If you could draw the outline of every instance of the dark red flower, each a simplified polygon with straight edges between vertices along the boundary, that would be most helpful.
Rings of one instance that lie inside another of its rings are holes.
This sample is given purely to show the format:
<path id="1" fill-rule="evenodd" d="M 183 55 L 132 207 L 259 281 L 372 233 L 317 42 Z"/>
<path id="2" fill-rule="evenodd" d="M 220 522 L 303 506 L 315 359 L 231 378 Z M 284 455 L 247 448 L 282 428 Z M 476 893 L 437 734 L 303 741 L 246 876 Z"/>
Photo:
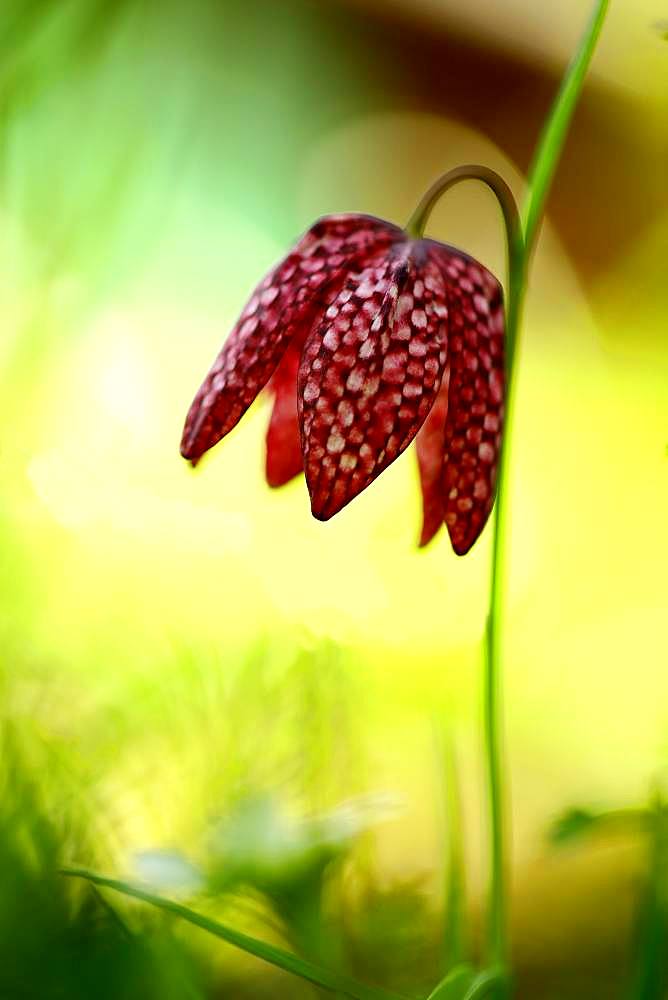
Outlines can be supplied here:
<path id="1" fill-rule="evenodd" d="M 501 286 L 490 272 L 460 250 L 426 239 L 412 239 L 398 227 L 374 217 L 353 214 L 321 218 L 301 239 L 287 257 L 265 277 L 246 306 L 189 409 L 180 452 L 193 463 L 232 429 L 265 385 L 274 398 L 267 438 L 267 482 L 280 487 L 304 469 L 314 517 L 327 520 L 361 492 L 416 438 L 424 509 L 421 544 L 426 544 L 445 522 L 456 554 L 465 554 L 477 539 L 492 508 L 503 415 L 504 377 L 504 324 Z"/>

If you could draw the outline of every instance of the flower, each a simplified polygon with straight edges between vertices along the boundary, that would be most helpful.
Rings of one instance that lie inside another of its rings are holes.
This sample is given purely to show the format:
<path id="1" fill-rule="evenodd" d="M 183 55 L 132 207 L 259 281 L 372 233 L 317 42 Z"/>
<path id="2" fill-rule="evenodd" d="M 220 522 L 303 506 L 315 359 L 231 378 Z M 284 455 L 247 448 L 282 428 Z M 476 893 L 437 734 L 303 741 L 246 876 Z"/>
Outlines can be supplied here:
<path id="1" fill-rule="evenodd" d="M 337 513 L 393 462 L 415 437 L 423 499 L 423 523 L 420 544 L 425 546 L 445 522 L 455 553 L 465 554 L 480 535 L 493 504 L 497 463 L 502 431 L 504 388 L 504 322 L 501 286 L 493 275 L 464 252 L 429 239 L 414 239 L 396 225 L 367 215 L 347 214 L 320 218 L 256 288 L 192 403 L 185 424 L 180 453 L 193 464 L 232 429 L 265 385 L 274 398 L 267 436 L 266 477 L 270 487 L 282 486 L 304 469 L 314 517 L 325 520 Z"/>

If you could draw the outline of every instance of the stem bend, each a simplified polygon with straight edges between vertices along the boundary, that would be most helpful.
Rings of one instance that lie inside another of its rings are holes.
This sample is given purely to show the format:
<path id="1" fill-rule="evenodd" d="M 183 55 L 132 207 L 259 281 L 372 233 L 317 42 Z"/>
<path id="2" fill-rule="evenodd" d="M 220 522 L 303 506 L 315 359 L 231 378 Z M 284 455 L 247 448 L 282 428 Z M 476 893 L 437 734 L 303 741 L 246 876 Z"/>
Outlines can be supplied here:
<path id="1" fill-rule="evenodd" d="M 524 245 L 520 215 L 513 193 L 504 179 L 494 169 L 478 164 L 467 164 L 452 169 L 443 175 L 427 190 L 404 228 L 408 236 L 414 239 L 422 239 L 430 215 L 441 196 L 461 181 L 476 180 L 486 185 L 495 195 L 503 216 L 505 226 L 507 255 L 506 326 L 507 370 L 511 369 L 514 353 L 517 325 L 517 317 L 523 273 Z"/>

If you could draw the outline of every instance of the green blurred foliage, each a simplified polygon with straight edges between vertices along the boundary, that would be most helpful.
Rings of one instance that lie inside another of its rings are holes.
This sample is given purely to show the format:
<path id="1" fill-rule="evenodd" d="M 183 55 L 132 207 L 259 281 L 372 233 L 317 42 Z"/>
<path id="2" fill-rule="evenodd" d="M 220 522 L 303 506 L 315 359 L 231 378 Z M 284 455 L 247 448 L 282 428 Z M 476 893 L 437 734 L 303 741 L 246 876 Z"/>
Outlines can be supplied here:
<path id="1" fill-rule="evenodd" d="M 142 998 L 202 998 L 204 978 L 186 949 L 164 927 L 158 931 L 142 918 L 131 927 L 106 899 L 89 890 L 73 891 L 58 872 L 66 851 L 99 862 L 104 855 L 96 841 L 96 828 L 105 826 L 90 816 L 86 789 L 60 757 L 57 748 L 16 733 L 14 725 L 4 720 L 0 732 L 2 751 L 0 781 L 0 996 L 20 1000 L 38 998 Z"/>

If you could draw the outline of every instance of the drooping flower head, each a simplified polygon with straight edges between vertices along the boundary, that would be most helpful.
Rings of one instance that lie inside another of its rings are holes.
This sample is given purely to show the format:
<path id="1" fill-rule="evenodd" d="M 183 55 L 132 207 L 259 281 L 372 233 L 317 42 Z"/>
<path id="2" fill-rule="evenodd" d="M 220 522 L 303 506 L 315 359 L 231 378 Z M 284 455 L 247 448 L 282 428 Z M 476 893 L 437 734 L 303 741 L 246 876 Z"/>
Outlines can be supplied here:
<path id="1" fill-rule="evenodd" d="M 267 437 L 266 475 L 269 485 L 279 487 L 304 470 L 314 516 L 323 521 L 333 516 L 363 490 L 416 438 L 424 512 L 420 544 L 429 542 L 445 522 L 456 554 L 465 554 L 480 535 L 493 504 L 497 462 L 502 432 L 504 385 L 504 321 L 501 286 L 493 275 L 464 252 L 429 239 L 413 238 L 393 224 L 365 215 L 350 214 L 320 218 L 257 287 L 192 403 L 185 424 L 180 453 L 193 464 L 232 429 L 265 386 L 274 397 Z"/>

